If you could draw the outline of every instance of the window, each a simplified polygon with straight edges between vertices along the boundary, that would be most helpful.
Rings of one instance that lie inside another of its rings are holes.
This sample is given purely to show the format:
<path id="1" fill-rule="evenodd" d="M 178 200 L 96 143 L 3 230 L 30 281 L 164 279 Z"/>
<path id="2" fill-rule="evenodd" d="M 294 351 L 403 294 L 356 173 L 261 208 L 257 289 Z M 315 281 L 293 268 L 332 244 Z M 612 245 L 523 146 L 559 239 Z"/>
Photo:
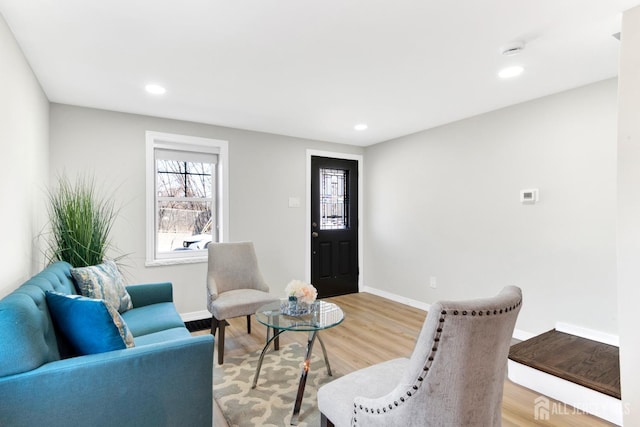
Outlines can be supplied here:
<path id="1" fill-rule="evenodd" d="M 320 168 L 320 230 L 340 230 L 349 229 L 349 214 L 348 210 L 349 206 L 348 183 L 348 170 L 344 170 Z"/>
<path id="2" fill-rule="evenodd" d="M 228 145 L 226 141 L 161 133 L 148 131 L 146 135 L 147 151 L 147 265 L 161 265 L 179 263 L 207 261 L 206 249 L 211 241 L 227 241 L 225 221 L 227 217 L 228 201 L 226 166 L 228 162 Z"/>

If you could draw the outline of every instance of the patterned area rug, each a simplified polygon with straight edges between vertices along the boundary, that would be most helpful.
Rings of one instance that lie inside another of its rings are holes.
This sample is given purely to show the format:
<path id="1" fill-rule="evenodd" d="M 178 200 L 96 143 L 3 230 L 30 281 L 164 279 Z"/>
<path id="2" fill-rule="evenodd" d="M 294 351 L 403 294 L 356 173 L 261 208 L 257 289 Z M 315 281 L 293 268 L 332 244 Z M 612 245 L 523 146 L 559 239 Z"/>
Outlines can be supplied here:
<path id="1" fill-rule="evenodd" d="M 265 356 L 256 389 L 251 388 L 260 351 L 238 357 L 226 356 L 222 366 L 215 364 L 213 378 L 213 394 L 230 427 L 240 427 L 271 426 L 280 427 L 289 425 L 299 382 L 302 365 L 307 348 L 294 343 L 282 346 L 275 353 L 271 347 Z M 319 387 L 337 378 L 339 374 L 332 365 L 333 377 L 328 376 L 319 343 L 315 343 L 311 363 L 311 369 L 308 376 L 298 423 L 300 427 L 320 425 L 320 414 L 317 408 L 316 394 Z M 330 363 L 331 359 L 330 349 L 328 349 Z"/>

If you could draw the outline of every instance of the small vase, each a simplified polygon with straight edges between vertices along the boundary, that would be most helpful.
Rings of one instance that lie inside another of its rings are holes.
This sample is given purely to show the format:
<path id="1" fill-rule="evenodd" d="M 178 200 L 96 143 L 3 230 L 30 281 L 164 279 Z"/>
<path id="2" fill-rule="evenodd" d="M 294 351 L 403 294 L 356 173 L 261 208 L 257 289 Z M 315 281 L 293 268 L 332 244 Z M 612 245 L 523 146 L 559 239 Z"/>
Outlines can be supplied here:
<path id="1" fill-rule="evenodd" d="M 288 299 L 288 307 L 289 313 L 295 313 L 297 310 L 297 298 L 294 296 L 289 296 Z"/>

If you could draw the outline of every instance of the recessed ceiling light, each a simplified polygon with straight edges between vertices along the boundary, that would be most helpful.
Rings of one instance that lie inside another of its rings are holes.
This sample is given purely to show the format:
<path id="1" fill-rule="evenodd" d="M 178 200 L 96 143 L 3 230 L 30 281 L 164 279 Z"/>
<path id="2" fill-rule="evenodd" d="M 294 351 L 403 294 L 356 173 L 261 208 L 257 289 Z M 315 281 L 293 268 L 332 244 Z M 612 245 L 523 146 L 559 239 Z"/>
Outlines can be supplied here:
<path id="1" fill-rule="evenodd" d="M 366 130 L 368 127 L 368 125 L 364 123 L 359 123 L 361 124 L 356 124 L 354 127 L 355 130 L 360 131 Z"/>
<path id="2" fill-rule="evenodd" d="M 524 70 L 524 68 L 520 66 L 513 66 L 502 69 L 498 74 L 499 77 L 505 79 L 515 77 L 521 75 Z"/>
<path id="3" fill-rule="evenodd" d="M 156 84 L 149 84 L 145 86 L 145 90 L 149 93 L 156 95 L 161 95 L 165 93 L 166 89 L 163 87 Z"/>

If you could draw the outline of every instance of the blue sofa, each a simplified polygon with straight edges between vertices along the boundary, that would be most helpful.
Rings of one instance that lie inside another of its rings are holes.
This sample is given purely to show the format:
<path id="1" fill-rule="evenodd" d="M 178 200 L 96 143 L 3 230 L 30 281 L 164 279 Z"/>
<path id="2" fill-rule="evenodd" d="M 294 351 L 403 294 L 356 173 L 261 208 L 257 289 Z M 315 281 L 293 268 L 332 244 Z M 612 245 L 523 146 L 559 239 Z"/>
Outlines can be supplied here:
<path id="1" fill-rule="evenodd" d="M 69 294 L 77 294 L 71 274 L 71 264 L 59 261 L 47 267 L 0 301 L 0 427 L 23 426 L 212 426 L 212 380 L 213 338 L 210 334 L 194 337 L 190 335 L 173 304 L 171 283 L 135 285 L 126 287 L 135 307 L 121 314 L 134 337 L 136 347 L 83 356 L 68 356 L 69 348 L 56 331 L 47 307 L 45 290 Z"/>

